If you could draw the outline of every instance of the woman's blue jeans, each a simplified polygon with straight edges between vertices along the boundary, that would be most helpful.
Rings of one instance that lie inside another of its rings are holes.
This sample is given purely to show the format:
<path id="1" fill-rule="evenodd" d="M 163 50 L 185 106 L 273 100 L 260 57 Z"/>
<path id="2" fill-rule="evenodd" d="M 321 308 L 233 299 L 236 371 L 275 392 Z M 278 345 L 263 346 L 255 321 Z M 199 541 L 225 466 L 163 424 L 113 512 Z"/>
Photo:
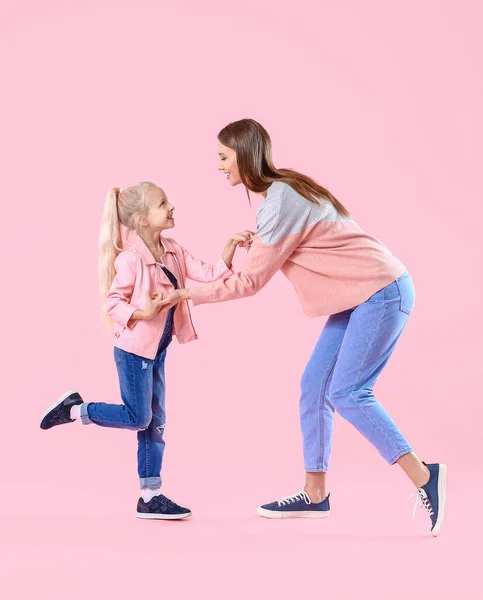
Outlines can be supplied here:
<path id="1" fill-rule="evenodd" d="M 329 317 L 301 379 L 300 412 L 305 466 L 306 472 L 327 472 L 331 452 L 334 410 L 353 425 L 372 444 L 391 465 L 403 455 L 413 450 L 394 422 L 374 396 L 373 387 L 379 375 L 389 359 L 413 309 L 415 297 L 414 284 L 406 271 L 401 277 L 376 293 L 361 305 Z"/>

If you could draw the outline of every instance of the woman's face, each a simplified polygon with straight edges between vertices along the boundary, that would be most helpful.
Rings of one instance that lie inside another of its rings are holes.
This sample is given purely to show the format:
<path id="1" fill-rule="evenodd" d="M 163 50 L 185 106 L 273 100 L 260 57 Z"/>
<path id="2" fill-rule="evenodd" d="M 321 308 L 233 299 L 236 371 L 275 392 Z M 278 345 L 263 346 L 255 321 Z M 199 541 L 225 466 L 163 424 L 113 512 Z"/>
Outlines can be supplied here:
<path id="1" fill-rule="evenodd" d="M 218 142 L 218 151 L 220 159 L 218 169 L 223 172 L 232 186 L 242 183 L 239 173 L 235 150 L 223 145 L 221 142 Z"/>

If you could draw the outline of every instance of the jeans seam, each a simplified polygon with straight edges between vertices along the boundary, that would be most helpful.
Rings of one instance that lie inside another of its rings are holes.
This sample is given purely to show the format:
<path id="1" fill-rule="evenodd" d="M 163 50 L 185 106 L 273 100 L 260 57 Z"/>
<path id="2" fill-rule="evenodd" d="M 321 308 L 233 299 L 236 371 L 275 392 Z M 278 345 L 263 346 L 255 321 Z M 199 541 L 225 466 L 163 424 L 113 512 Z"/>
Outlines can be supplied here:
<path id="1" fill-rule="evenodd" d="M 149 449 L 148 436 L 148 432 L 147 429 L 144 433 L 145 449 L 145 464 L 146 474 L 148 478 L 149 476 L 150 470 Z"/>
<path id="2" fill-rule="evenodd" d="M 385 300 L 383 310 L 377 324 L 372 337 L 361 360 L 355 379 L 354 388 L 350 392 L 351 394 L 356 391 L 357 382 L 359 379 L 361 371 L 370 349 L 373 343 L 379 329 L 382 319 L 385 314 L 387 307 L 387 302 Z"/>
<path id="3" fill-rule="evenodd" d="M 137 413 L 137 417 L 139 420 L 140 411 L 139 402 L 138 404 L 139 399 L 137 393 L 136 395 L 135 377 L 134 366 L 134 362 L 131 357 L 129 357 L 129 361 L 131 369 L 131 381 L 132 397 L 134 401 L 134 405 L 136 408 Z"/>
<path id="4" fill-rule="evenodd" d="M 318 413 L 317 417 L 318 423 L 318 435 L 319 443 L 317 461 L 317 465 L 321 465 L 324 461 L 324 453 L 325 431 L 324 427 L 321 427 L 321 407 L 324 408 L 325 404 L 325 395 L 327 383 L 335 367 L 342 343 L 341 342 L 332 361 L 329 366 L 323 379 L 319 390 Z M 324 468 L 320 466 L 317 468 Z M 321 435 L 321 429 L 323 430 Z"/>
<path id="5" fill-rule="evenodd" d="M 392 444 L 397 451 L 399 451 L 398 447 L 390 437 L 388 437 L 387 432 L 379 426 L 377 422 L 376 422 L 365 412 L 363 407 L 359 405 L 359 408 L 364 415 L 373 425 L 384 437 L 384 438 Z M 358 406 L 358 404 L 356 401 L 355 405 Z M 350 394 L 353 395 L 354 392 Z"/>
<path id="6" fill-rule="evenodd" d="M 116 421 L 112 419 L 107 420 L 97 417 L 93 421 L 89 416 L 90 422 L 100 425 L 105 425 L 111 428 L 116 429 L 122 429 L 134 431 L 138 431 L 137 427 L 131 426 L 121 421 Z"/>
<path id="7" fill-rule="evenodd" d="M 366 349 L 366 351 L 361 361 L 356 377 L 356 382 L 358 381 L 363 366 L 367 356 L 376 336 L 380 326 L 382 320 L 386 312 L 388 304 L 387 300 L 385 300 L 383 309 L 380 317 L 371 340 Z M 356 401 L 355 404 L 364 415 L 383 436 L 387 440 L 391 442 L 397 450 L 397 446 L 392 439 L 388 438 L 387 434 L 364 410 L 362 406 L 359 405 Z M 351 398 L 356 391 L 355 387 L 350 393 Z"/>

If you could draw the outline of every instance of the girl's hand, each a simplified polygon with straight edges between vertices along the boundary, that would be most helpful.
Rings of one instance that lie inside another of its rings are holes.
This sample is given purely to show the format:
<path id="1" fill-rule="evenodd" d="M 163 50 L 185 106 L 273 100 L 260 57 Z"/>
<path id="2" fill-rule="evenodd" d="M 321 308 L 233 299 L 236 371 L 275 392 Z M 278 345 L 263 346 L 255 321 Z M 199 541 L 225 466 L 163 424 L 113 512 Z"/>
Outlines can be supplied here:
<path id="1" fill-rule="evenodd" d="M 146 295 L 146 305 L 144 311 L 143 310 L 145 320 L 151 320 L 160 312 L 164 298 L 163 293 L 154 293 L 152 294 L 148 292 Z"/>
<path id="2" fill-rule="evenodd" d="M 222 257 L 225 263 L 230 270 L 232 267 L 232 263 L 235 252 L 238 246 L 245 247 L 248 252 L 252 244 L 253 237 L 254 233 L 248 230 L 244 231 L 239 233 L 235 233 L 230 236 L 223 252 Z"/>
<path id="3" fill-rule="evenodd" d="M 254 232 L 247 230 L 245 230 L 242 232 L 232 234 L 229 238 L 228 243 L 233 245 L 236 247 L 238 246 L 245 247 L 248 251 L 251 246 L 253 239 Z"/>

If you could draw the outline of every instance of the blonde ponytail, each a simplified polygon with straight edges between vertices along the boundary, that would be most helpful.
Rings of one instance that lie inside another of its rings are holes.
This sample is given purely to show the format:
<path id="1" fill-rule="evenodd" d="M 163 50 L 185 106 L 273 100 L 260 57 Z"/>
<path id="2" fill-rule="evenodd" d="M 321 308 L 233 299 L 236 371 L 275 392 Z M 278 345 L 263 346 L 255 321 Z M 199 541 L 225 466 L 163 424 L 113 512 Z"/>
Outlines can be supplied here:
<path id="1" fill-rule="evenodd" d="M 109 190 L 105 201 L 99 236 L 99 251 L 98 266 L 99 288 L 101 298 L 103 322 L 106 328 L 110 329 L 112 326 L 112 321 L 107 315 L 105 311 L 105 301 L 109 290 L 115 275 L 115 270 L 114 263 L 117 256 L 122 249 L 117 205 L 120 188 L 114 187 Z"/>
<path id="2" fill-rule="evenodd" d="M 140 229 L 140 217 L 147 214 L 149 206 L 147 195 L 150 190 L 158 186 L 149 182 L 141 182 L 126 188 L 114 187 L 109 190 L 105 201 L 99 236 L 99 251 L 98 266 L 99 288 L 102 307 L 102 317 L 104 325 L 107 329 L 112 329 L 113 321 L 105 312 L 105 302 L 116 273 L 115 268 L 115 259 L 123 249 L 120 228 L 120 224 L 139 233 Z"/>

